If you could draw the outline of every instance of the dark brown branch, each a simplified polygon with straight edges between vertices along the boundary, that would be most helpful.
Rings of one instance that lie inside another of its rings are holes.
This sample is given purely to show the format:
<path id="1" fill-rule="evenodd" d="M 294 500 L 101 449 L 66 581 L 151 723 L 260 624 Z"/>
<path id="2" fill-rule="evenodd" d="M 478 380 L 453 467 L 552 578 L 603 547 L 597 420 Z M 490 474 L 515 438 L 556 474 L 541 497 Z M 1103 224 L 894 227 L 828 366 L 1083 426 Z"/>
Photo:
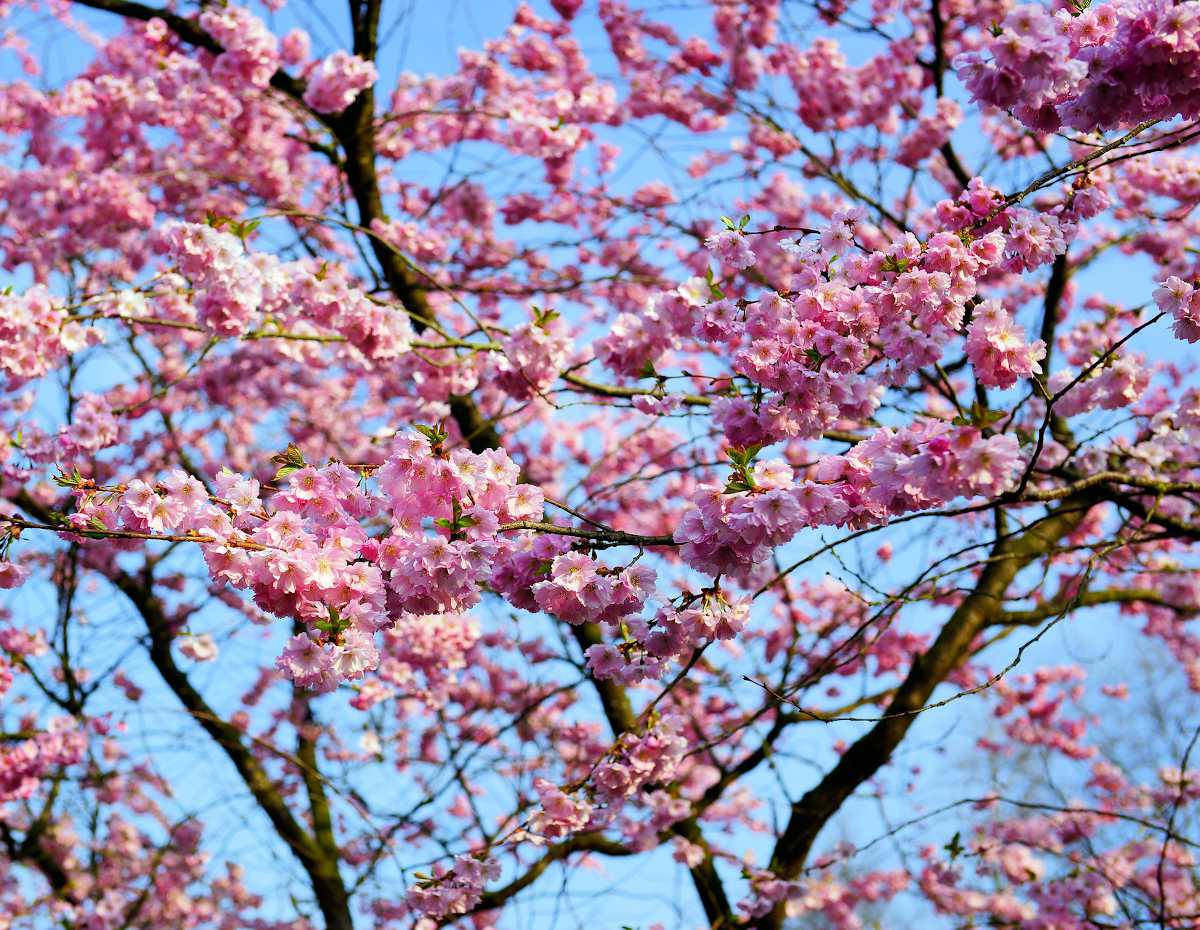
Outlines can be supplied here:
<path id="1" fill-rule="evenodd" d="M 586 833 L 575 836 L 571 840 L 549 847 L 544 855 L 536 861 L 523 873 L 505 885 L 483 895 L 478 905 L 472 909 L 472 913 L 493 910 L 500 907 L 539 878 L 554 863 L 564 860 L 575 852 L 596 852 L 611 856 L 626 856 L 635 853 L 632 849 L 595 833 Z M 450 920 L 459 920 L 461 915 L 456 915 Z"/>
<path id="2" fill-rule="evenodd" d="M 1045 346 L 1045 355 L 1041 362 L 1042 373 L 1034 377 L 1045 395 L 1049 396 L 1048 383 L 1054 350 L 1055 336 L 1060 314 L 1060 307 L 1069 277 L 1069 264 L 1066 252 L 1055 259 L 1044 295 L 1040 337 Z M 1060 444 L 1068 447 L 1074 445 L 1074 438 L 1065 418 L 1051 410 L 1049 425 L 1051 433 Z"/>
<path id="3" fill-rule="evenodd" d="M 636 719 L 632 705 L 624 688 L 614 680 L 591 678 L 601 700 L 602 707 L 612 733 L 615 739 L 635 727 Z M 572 627 L 571 631 L 576 642 L 584 654 L 590 646 L 603 644 L 603 639 L 600 627 L 594 623 L 583 623 Z"/>
<path id="4" fill-rule="evenodd" d="M 1148 589 L 1104 589 L 1093 591 L 1083 591 L 1068 597 L 1056 598 L 1029 610 L 1009 611 L 998 614 L 992 623 L 999 626 L 1033 625 L 1076 608 L 1112 604 L 1146 603 L 1169 608 L 1182 613 L 1194 613 L 1194 610 L 1169 603 L 1160 592 Z"/>
<path id="5" fill-rule="evenodd" d="M 915 659 L 905 680 L 897 689 L 882 718 L 844 753 L 835 767 L 792 807 L 790 819 L 773 852 L 770 869 L 787 881 L 798 877 L 820 831 L 855 791 L 887 762 L 936 688 L 970 653 L 974 640 L 988 626 L 1003 603 L 1008 588 L 1021 570 L 1053 549 L 1058 540 L 1078 527 L 1096 500 L 1085 492 L 1068 501 L 1021 535 L 1005 537 L 993 547 L 992 559 L 982 572 L 976 586 L 949 618 L 931 647 Z M 785 917 L 782 903 L 751 925 L 762 930 L 778 930 Z"/>
<path id="6" fill-rule="evenodd" d="M 150 658 L 160 676 L 189 713 L 226 754 L 261 810 L 265 813 L 277 833 L 294 853 L 307 874 L 326 924 L 326 930 L 354 930 L 348 895 L 338 869 L 338 858 L 328 854 L 294 817 L 280 792 L 259 761 L 242 742 L 240 730 L 220 718 L 194 688 L 184 672 L 178 666 L 170 649 L 174 638 L 161 602 L 146 585 L 125 573 L 118 573 L 111 579 L 141 614 L 150 637 Z"/>
<path id="7" fill-rule="evenodd" d="M 934 88 L 938 98 L 944 97 L 944 79 L 946 67 L 945 50 L 945 22 L 941 11 L 940 0 L 931 0 L 931 17 L 933 54 L 932 71 Z M 962 189 L 966 189 L 970 181 L 970 174 L 962 163 L 948 139 L 939 150 L 947 166 Z"/>
<path id="8" fill-rule="evenodd" d="M 310 731 L 318 726 L 313 710 L 311 698 L 297 686 L 294 690 L 294 699 L 299 706 L 300 718 L 297 722 L 297 742 L 296 755 L 308 798 L 314 840 L 326 858 L 335 862 L 339 859 L 340 854 L 333 827 L 329 800 L 325 788 L 325 781 L 319 769 L 317 755 L 317 742 Z"/>
<path id="9" fill-rule="evenodd" d="M 731 927 L 734 921 L 733 909 L 726 895 L 712 855 L 699 827 L 695 813 L 674 826 L 672 831 L 701 847 L 705 854 L 701 862 L 689 869 L 693 882 L 711 928 Z M 592 678 L 614 738 L 618 738 L 634 727 L 637 719 L 626 691 L 620 684 L 610 679 L 599 680 Z M 572 633 L 577 643 L 584 652 L 593 645 L 601 644 L 603 640 L 599 626 L 593 623 L 572 626 Z"/>

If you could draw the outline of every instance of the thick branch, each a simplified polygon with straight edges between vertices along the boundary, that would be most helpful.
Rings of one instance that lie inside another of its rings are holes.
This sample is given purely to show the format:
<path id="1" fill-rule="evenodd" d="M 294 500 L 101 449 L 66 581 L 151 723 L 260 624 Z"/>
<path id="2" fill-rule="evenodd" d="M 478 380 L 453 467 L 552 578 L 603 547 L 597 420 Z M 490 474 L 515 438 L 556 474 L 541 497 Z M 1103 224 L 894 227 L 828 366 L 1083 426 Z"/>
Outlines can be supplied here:
<path id="1" fill-rule="evenodd" d="M 689 869 L 693 882 L 712 929 L 732 926 L 734 920 L 732 907 L 726 895 L 712 855 L 703 836 L 695 814 L 675 825 L 674 832 L 704 849 L 704 857 L 701 862 Z M 614 738 L 619 737 L 635 725 L 637 719 L 625 688 L 611 679 L 593 680 Z M 603 642 L 600 627 L 592 622 L 571 627 L 574 638 L 582 650 Z"/>
<path id="2" fill-rule="evenodd" d="M 932 69 L 934 88 L 938 98 L 944 97 L 944 79 L 946 67 L 945 52 L 945 24 L 940 5 L 940 0 L 931 0 L 931 9 L 933 58 Z M 970 174 L 966 169 L 948 139 L 939 149 L 949 169 L 963 190 L 967 189 L 970 181 Z"/>
<path id="3" fill-rule="evenodd" d="M 1047 383 L 1050 374 L 1054 350 L 1055 336 L 1060 314 L 1060 307 L 1069 276 L 1068 258 L 1066 252 L 1055 259 L 1044 297 L 1040 337 L 1045 345 L 1045 355 L 1041 363 L 1042 373 L 1034 378 L 1045 394 L 1049 394 Z M 1074 442 L 1074 438 L 1065 418 L 1051 410 L 1049 424 L 1051 433 L 1060 444 L 1070 447 Z"/>
<path id="4" fill-rule="evenodd" d="M 565 859 L 575 852 L 596 852 L 611 856 L 624 856 L 633 854 L 634 850 L 595 833 L 579 834 L 568 841 L 550 847 L 542 857 L 536 861 L 523 873 L 505 885 L 483 895 L 479 903 L 471 912 L 481 912 L 497 909 L 534 882 L 554 863 Z"/>
<path id="5" fill-rule="evenodd" d="M 336 862 L 340 855 L 333 828 L 331 810 L 323 776 L 319 768 L 317 756 L 317 742 L 310 731 L 317 726 L 310 697 L 297 687 L 294 691 L 294 698 L 299 704 L 301 718 L 296 725 L 298 733 L 296 755 L 308 798 L 315 842 L 326 858 Z"/>
<path id="6" fill-rule="evenodd" d="M 1082 591 L 1072 596 L 1056 598 L 1029 610 L 1009 611 L 999 613 L 993 621 L 994 625 L 1003 626 L 1034 625 L 1077 608 L 1113 604 L 1145 603 L 1169 608 L 1184 613 L 1191 613 L 1195 611 L 1168 602 L 1160 592 L 1148 589 L 1103 589 L 1092 591 Z"/>
<path id="7" fill-rule="evenodd" d="M 604 714 L 615 739 L 634 727 L 636 720 L 632 705 L 624 688 L 613 679 L 593 679 L 593 683 L 600 697 Z M 590 646 L 603 644 L 603 638 L 600 628 L 597 623 L 583 623 L 571 627 L 573 636 L 580 648 L 585 653 Z"/>
<path id="8" fill-rule="evenodd" d="M 1059 540 L 1079 526 L 1096 499 L 1082 494 L 1063 503 L 1046 518 L 1019 535 L 1006 537 L 996 544 L 974 590 L 953 613 L 928 651 L 916 658 L 881 719 L 843 755 L 835 767 L 792 807 L 790 819 L 774 850 L 770 868 L 783 879 L 796 879 L 820 831 L 851 795 L 886 763 L 936 688 L 970 653 L 972 643 L 994 618 L 1011 583 L 1022 569 L 1051 551 Z M 762 930 L 777 930 L 785 917 L 782 904 L 753 924 Z"/>
<path id="9" fill-rule="evenodd" d="M 148 588 L 126 573 L 118 573 L 112 581 L 132 602 L 143 618 L 150 636 L 150 658 L 163 680 L 201 727 L 225 752 L 262 811 L 266 814 L 276 832 L 290 847 L 307 873 L 328 930 L 353 930 L 348 895 L 338 869 L 338 857 L 328 855 L 295 819 L 279 791 L 257 758 L 246 748 L 237 729 L 220 718 L 191 684 L 186 675 L 177 665 L 171 651 L 173 636 L 161 602 Z"/>

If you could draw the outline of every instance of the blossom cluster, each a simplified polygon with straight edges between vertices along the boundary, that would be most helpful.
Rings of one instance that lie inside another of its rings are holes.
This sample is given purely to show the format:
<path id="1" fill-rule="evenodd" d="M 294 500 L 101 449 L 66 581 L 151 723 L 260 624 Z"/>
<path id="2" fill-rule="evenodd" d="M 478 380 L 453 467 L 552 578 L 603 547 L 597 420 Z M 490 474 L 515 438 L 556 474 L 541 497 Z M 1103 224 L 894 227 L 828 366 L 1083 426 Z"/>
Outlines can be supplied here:
<path id="1" fill-rule="evenodd" d="M 163 227 L 160 234 L 168 253 L 195 288 L 194 300 L 201 324 L 218 336 L 235 337 L 247 333 L 254 313 L 268 314 L 279 324 L 293 323 L 301 330 L 315 326 L 335 331 L 368 358 L 378 360 L 395 358 L 409 349 L 414 332 L 406 314 L 399 309 L 373 302 L 362 290 L 347 283 L 344 277 L 327 266 L 315 270 L 305 262 L 284 262 L 267 253 L 247 253 L 239 237 L 210 225 L 172 221 Z"/>
<path id="2" fill-rule="evenodd" d="M 338 113 L 350 106 L 361 91 L 373 85 L 379 76 L 374 63 L 342 50 L 337 50 L 314 66 L 308 75 L 308 85 L 304 94 L 304 100 L 311 108 L 319 113 L 333 114 Z"/>
<path id="3" fill-rule="evenodd" d="M 1120 346 L 1126 326 L 1133 325 L 1138 315 L 1137 311 L 1112 312 L 1111 306 L 1099 301 L 1089 301 L 1088 309 L 1098 318 L 1080 320 L 1058 340 L 1063 363 L 1048 379 L 1047 388 L 1057 399 L 1054 405 L 1055 413 L 1066 418 L 1094 409 L 1114 410 L 1129 406 L 1140 398 L 1148 385 L 1151 373 L 1143 355 Z M 1105 347 L 1104 355 L 1099 355 L 1097 347 Z"/>
<path id="4" fill-rule="evenodd" d="M 1051 132 L 1063 125 L 1086 132 L 1132 126 L 1145 121 L 1195 117 L 1200 111 L 1200 13 L 1192 4 L 1161 0 L 1117 0 L 1092 6 L 1073 17 L 1065 8 L 1052 13 L 1040 5 L 1023 5 L 1010 10 L 983 53 L 973 52 L 958 56 L 953 63 L 975 99 L 1011 111 L 1025 125 L 1042 132 Z"/>
<path id="5" fill-rule="evenodd" d="M 1172 275 L 1167 278 L 1153 293 L 1154 301 L 1161 311 L 1172 314 L 1173 320 L 1173 329 L 1177 338 L 1193 343 L 1200 341 L 1200 298 L 1197 294 L 1195 286 Z"/>
<path id="6" fill-rule="evenodd" d="M 607 333 L 595 345 L 596 356 L 604 365 L 617 374 L 636 377 L 678 343 L 679 337 L 691 333 L 693 308 L 706 302 L 699 294 L 708 292 L 702 279 L 698 278 L 672 293 L 654 295 L 639 312 L 621 312 L 612 322 Z"/>
<path id="7" fill-rule="evenodd" d="M 1035 268 L 1054 260 L 1075 233 L 1066 210 L 1048 213 L 1016 207 L 1005 211 L 995 191 L 973 182 L 957 203 L 946 202 L 941 220 L 964 231 L 939 231 L 923 242 L 909 233 L 876 250 L 861 249 L 855 234 L 867 235 L 861 210 L 836 210 L 814 240 L 782 241 L 791 266 L 793 289 L 786 294 L 772 293 L 753 301 L 724 298 L 712 281 L 692 280 L 672 294 L 657 296 L 643 314 L 621 313 L 596 355 L 618 374 L 636 375 L 688 335 L 706 348 L 732 358 L 734 371 L 768 392 L 762 397 L 724 396 L 712 401 L 712 415 L 730 441 L 741 446 L 769 444 L 784 438 L 816 436 L 842 419 L 864 420 L 873 414 L 889 381 L 900 382 L 918 368 L 937 362 L 949 344 L 959 336 L 981 278 L 998 271 Z M 1037 373 L 1044 349 L 996 303 L 980 303 L 966 337 L 967 354 L 981 383 L 1006 386 Z M 707 242 L 732 269 L 744 268 L 758 260 L 741 228 L 724 230 Z M 890 364 L 885 376 L 863 374 L 869 362 L 881 352 Z M 963 229 L 982 222 L 1004 227 L 973 235 Z"/>
<path id="8" fill-rule="evenodd" d="M 914 128 L 905 135 L 898 148 L 895 159 L 899 164 L 909 167 L 915 167 L 947 141 L 954 130 L 962 122 L 963 114 L 960 106 L 951 99 L 943 97 L 937 100 L 933 114 L 922 115 Z"/>
<path id="9" fill-rule="evenodd" d="M 1045 356 L 1045 345 L 1040 339 L 1030 344 L 1023 329 L 998 301 L 985 301 L 975 307 L 966 340 L 966 351 L 979 383 L 989 387 L 1008 388 L 1020 380 L 1042 372 L 1038 361 Z"/>
<path id="10" fill-rule="evenodd" d="M 500 546 L 496 535 L 499 524 L 539 518 L 543 507 L 542 493 L 533 486 L 519 483 L 519 469 L 502 449 L 476 454 L 460 447 L 444 459 L 433 454 L 425 437 L 412 433 L 398 439 L 396 452 L 376 473 L 381 492 L 388 503 L 391 519 L 391 534 L 375 546 L 375 561 L 389 575 L 391 591 L 401 611 L 423 614 L 460 611 L 477 603 L 479 582 L 490 575 L 491 562 Z M 429 534 L 421 526 L 426 519 L 434 521 L 437 532 Z"/>
<path id="11" fill-rule="evenodd" d="M 214 65 L 214 73 L 217 78 L 236 88 L 248 85 L 255 88 L 265 88 L 280 64 L 279 41 L 262 20 L 243 7 L 226 6 L 220 9 L 205 8 L 200 15 L 199 23 L 223 48 Z"/>
<path id="12" fill-rule="evenodd" d="M 540 393 L 554 382 L 565 365 L 572 346 L 572 340 L 565 322 L 554 313 L 535 321 L 522 324 L 512 329 L 502 340 L 502 356 L 496 368 L 497 384 L 508 394 L 518 400 L 524 400 Z"/>
<path id="13" fill-rule="evenodd" d="M 599 644 L 589 647 L 586 653 L 589 671 L 599 680 L 614 678 L 624 684 L 631 684 L 643 679 L 659 677 L 667 660 L 686 660 L 695 649 L 711 642 L 732 640 L 741 632 L 749 618 L 750 606 L 748 601 L 728 600 L 719 589 L 685 600 L 683 607 L 668 606 L 657 612 L 653 618 L 632 617 L 623 622 L 628 641 L 619 645 Z"/>
<path id="14" fill-rule="evenodd" d="M 875 520 L 937 506 L 959 498 L 999 495 L 1011 487 L 1024 462 L 1017 437 L 1005 432 L 985 437 L 979 428 L 931 421 L 915 423 L 898 431 L 882 429 L 841 456 L 826 456 L 817 467 L 817 479 L 824 482 L 843 482 L 843 494 L 859 497 L 854 510 L 866 509 Z"/>
<path id="15" fill-rule="evenodd" d="M 515 538 L 496 553 L 490 581 L 491 586 L 515 606 L 532 611 L 545 611 L 571 624 L 597 621 L 616 622 L 640 610 L 656 591 L 656 571 L 647 565 L 634 563 L 623 567 L 610 566 L 591 555 L 572 550 L 571 539 L 564 535 L 529 533 Z"/>
<path id="16" fill-rule="evenodd" d="M 897 870 L 868 872 L 843 883 L 825 875 L 788 881 L 765 869 L 747 869 L 751 893 L 737 904 L 739 909 L 749 919 L 765 916 L 777 903 L 786 902 L 788 913 L 795 916 L 818 915 L 822 925 L 841 930 L 860 930 L 864 926 L 859 915 L 863 907 L 889 900 L 907 887 L 909 878 L 906 872 Z"/>
<path id="17" fill-rule="evenodd" d="M 570 623 L 580 623 L 600 620 L 614 621 L 640 609 L 647 598 L 654 592 L 656 572 L 646 565 L 632 565 L 618 571 L 609 569 L 583 553 L 568 552 L 557 556 L 551 561 L 549 573 L 545 580 L 537 582 L 531 589 L 535 601 L 541 609 Z"/>
<path id="18" fill-rule="evenodd" d="M 467 614 L 444 613 L 435 616 L 402 614 L 382 633 L 382 657 L 376 678 L 366 683 L 351 702 L 357 709 L 364 709 L 394 693 L 417 698 L 430 707 L 441 707 L 449 699 L 451 687 L 460 671 L 467 667 L 480 638 L 479 624 Z"/>
<path id="19" fill-rule="evenodd" d="M 1078 702 L 1083 693 L 1083 686 L 1079 683 L 1084 676 L 1081 669 L 1067 666 L 1041 668 L 1030 674 L 1022 675 L 1011 682 L 1001 681 L 996 684 L 996 694 L 1000 700 L 994 711 L 995 717 L 1006 720 L 1005 733 L 1014 744 L 1041 746 L 1074 759 L 1088 759 L 1096 755 L 1097 748 L 1082 742 L 1087 729 L 1087 719 L 1066 717 L 1062 711 L 1066 701 Z M 996 748 L 991 743 L 980 741 L 987 748 Z"/>
<path id="20" fill-rule="evenodd" d="M 83 758 L 87 742 L 82 731 L 70 720 L 61 719 L 46 730 L 9 745 L 0 746 L 0 803 L 28 799 L 36 789 L 45 775 L 61 767 L 76 764 Z"/>
<path id="21" fill-rule="evenodd" d="M 337 461 L 318 468 L 299 462 L 286 468 L 288 486 L 265 501 L 258 481 L 224 470 L 215 481 L 215 497 L 192 476 L 176 468 L 156 486 L 140 480 L 129 482 L 114 505 L 108 495 L 77 487 L 80 504 L 71 521 L 83 528 L 125 529 L 154 534 L 185 534 L 197 540 L 214 579 L 251 592 L 258 607 L 271 613 L 301 620 L 309 627 L 290 638 L 276 666 L 301 686 L 324 691 L 377 667 L 380 659 L 374 636 L 401 618 L 460 612 L 478 601 L 480 585 L 490 578 L 497 553 L 512 546 L 497 534 L 501 524 L 541 517 L 542 493 L 518 481 L 518 469 L 503 451 L 491 450 L 478 454 L 462 448 L 442 455 L 430 438 L 413 432 L 397 438 L 393 453 L 374 472 L 379 494 L 364 489 L 361 475 Z M 587 588 L 589 597 L 604 590 L 606 616 L 619 614 L 629 600 L 639 607 L 642 599 L 629 594 L 634 580 L 652 585 L 653 576 L 631 569 L 618 579 L 603 579 Z M 367 536 L 364 520 L 383 517 L 391 530 L 381 537 Z M 188 646 L 194 658 L 208 658 L 206 644 Z M 388 674 L 396 684 L 402 681 L 398 667 Z"/>
<path id="22" fill-rule="evenodd" d="M 740 229 L 726 229 L 707 237 L 704 241 L 705 246 L 720 260 L 729 267 L 736 270 L 743 270 L 754 265 L 757 259 L 747 236 Z"/>
<path id="23" fill-rule="evenodd" d="M 643 793 L 646 786 L 669 783 L 677 777 L 688 747 L 688 739 L 683 735 L 684 721 L 675 715 L 665 715 L 637 734 L 627 732 L 597 764 L 586 789 L 567 793 L 547 781 L 542 782 L 538 790 L 541 805 L 531 819 L 530 831 L 539 839 L 544 840 L 567 836 L 582 829 L 594 829 L 614 822 L 632 807 L 643 805 L 649 809 L 652 823 L 657 819 L 662 827 L 686 816 L 687 804 L 670 806 L 668 796 L 656 797 L 660 792 Z M 645 824 L 628 821 L 622 827 L 636 837 L 644 831 Z"/>
<path id="24" fill-rule="evenodd" d="M 745 579 L 749 570 L 766 560 L 771 548 L 785 543 L 807 526 L 884 523 L 888 517 L 943 504 L 956 498 L 998 494 L 1009 488 L 1021 463 L 1018 439 L 1005 433 L 984 437 L 979 429 L 932 422 L 914 424 L 898 432 L 883 428 L 842 455 L 826 456 L 817 464 L 813 476 L 794 483 L 792 468 L 780 459 L 757 462 L 748 473 L 747 489 L 702 485 L 691 509 L 681 519 L 674 535 L 686 563 L 711 575 L 726 574 Z"/>
<path id="25" fill-rule="evenodd" d="M 452 865 L 448 868 L 439 864 L 431 876 L 408 890 L 407 903 L 412 910 L 427 917 L 436 918 L 465 913 L 480 901 L 486 883 L 499 877 L 501 869 L 498 862 L 469 855 L 456 856 Z M 425 927 L 420 922 L 417 927 Z"/>
<path id="26" fill-rule="evenodd" d="M 0 301 L 0 373 L 5 376 L 4 386 L 10 390 L 44 375 L 68 355 L 94 342 L 98 337 L 94 332 L 70 320 L 67 312 L 43 285 L 35 285 L 23 294 L 1 293 Z"/>

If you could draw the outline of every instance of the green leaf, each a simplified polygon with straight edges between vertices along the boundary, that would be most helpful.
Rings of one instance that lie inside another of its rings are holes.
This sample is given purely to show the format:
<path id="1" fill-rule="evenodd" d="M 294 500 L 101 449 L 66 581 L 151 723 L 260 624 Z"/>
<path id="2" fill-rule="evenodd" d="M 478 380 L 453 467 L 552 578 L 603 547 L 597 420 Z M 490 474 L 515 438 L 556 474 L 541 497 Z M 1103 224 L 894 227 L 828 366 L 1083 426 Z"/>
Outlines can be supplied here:
<path id="1" fill-rule="evenodd" d="M 956 832 L 948 843 L 942 847 L 949 855 L 952 862 L 956 859 L 963 853 L 964 848 L 961 844 L 961 836 L 960 832 Z"/>
<path id="2" fill-rule="evenodd" d="M 244 242 L 248 234 L 244 224 L 235 221 L 230 224 L 230 232 L 235 236 Z"/>
<path id="3" fill-rule="evenodd" d="M 53 477 L 54 482 L 61 487 L 68 488 L 73 488 L 78 487 L 83 483 L 84 479 L 77 467 L 74 467 L 71 473 L 61 472 Z"/>
<path id="4" fill-rule="evenodd" d="M 328 610 L 328 618 L 323 620 L 317 621 L 314 625 L 320 630 L 327 633 L 339 634 L 345 630 L 349 625 L 349 621 L 342 617 L 339 610 L 335 607 L 329 605 Z"/>
<path id="5" fill-rule="evenodd" d="M 280 466 L 275 475 L 275 482 L 302 468 L 308 467 L 303 455 L 295 443 L 289 443 L 284 451 L 271 457 L 270 461 Z"/>
<path id="6" fill-rule="evenodd" d="M 448 434 L 441 426 L 432 426 L 420 424 L 415 424 L 414 428 L 429 441 L 432 447 L 436 448 L 446 441 Z"/>
<path id="7" fill-rule="evenodd" d="M 730 460 L 736 465 L 747 466 L 762 449 L 762 445 L 758 444 L 754 444 L 746 447 L 731 447 L 727 450 L 727 454 Z"/>
<path id="8" fill-rule="evenodd" d="M 289 443 L 284 451 L 271 457 L 270 461 L 277 464 L 293 466 L 297 468 L 301 468 L 306 466 L 306 462 L 301 451 L 295 443 Z"/>

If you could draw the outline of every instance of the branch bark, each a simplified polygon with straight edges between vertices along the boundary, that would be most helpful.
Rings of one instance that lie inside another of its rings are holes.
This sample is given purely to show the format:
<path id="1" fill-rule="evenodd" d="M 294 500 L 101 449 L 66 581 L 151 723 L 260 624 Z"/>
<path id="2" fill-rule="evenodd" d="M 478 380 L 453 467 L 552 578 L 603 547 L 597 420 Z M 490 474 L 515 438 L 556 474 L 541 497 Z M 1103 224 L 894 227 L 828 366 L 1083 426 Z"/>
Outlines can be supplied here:
<path id="1" fill-rule="evenodd" d="M 327 930 L 354 930 L 348 894 L 340 873 L 336 848 L 327 849 L 296 820 L 277 787 L 259 761 L 244 744 L 238 729 L 220 718 L 197 691 L 175 661 L 171 651 L 173 635 L 161 601 L 153 594 L 150 585 L 122 572 L 113 577 L 113 582 L 126 596 L 142 616 L 150 638 L 150 658 L 160 676 L 191 716 L 226 754 L 261 810 L 266 814 L 277 834 L 290 848 L 307 874 Z"/>
<path id="2" fill-rule="evenodd" d="M 693 883 L 712 930 L 729 927 L 734 924 L 734 913 L 725 891 L 713 857 L 699 826 L 697 815 L 693 814 L 673 827 L 672 831 L 704 849 L 704 859 L 689 870 Z M 600 698 L 606 718 L 615 739 L 636 725 L 636 716 L 624 687 L 612 680 L 592 679 Z M 597 624 L 588 623 L 572 626 L 572 633 L 581 650 L 586 651 L 590 646 L 602 643 L 601 630 Z"/>
<path id="3" fill-rule="evenodd" d="M 789 822 L 774 848 L 770 869 L 788 881 L 798 877 L 819 833 L 857 788 L 873 776 L 887 762 L 938 685 L 964 660 L 977 636 L 988 626 L 1000 609 L 1009 586 L 1024 567 L 1049 553 L 1060 539 L 1078 527 L 1097 499 L 1086 492 L 1061 504 L 1048 517 L 1021 534 L 1004 538 L 992 548 L 991 558 L 974 589 L 955 610 L 928 651 L 916 658 L 905 680 L 896 691 L 881 720 L 855 742 L 821 781 L 792 806 Z M 757 930 L 778 930 L 785 920 L 783 902 L 752 924 Z"/>

